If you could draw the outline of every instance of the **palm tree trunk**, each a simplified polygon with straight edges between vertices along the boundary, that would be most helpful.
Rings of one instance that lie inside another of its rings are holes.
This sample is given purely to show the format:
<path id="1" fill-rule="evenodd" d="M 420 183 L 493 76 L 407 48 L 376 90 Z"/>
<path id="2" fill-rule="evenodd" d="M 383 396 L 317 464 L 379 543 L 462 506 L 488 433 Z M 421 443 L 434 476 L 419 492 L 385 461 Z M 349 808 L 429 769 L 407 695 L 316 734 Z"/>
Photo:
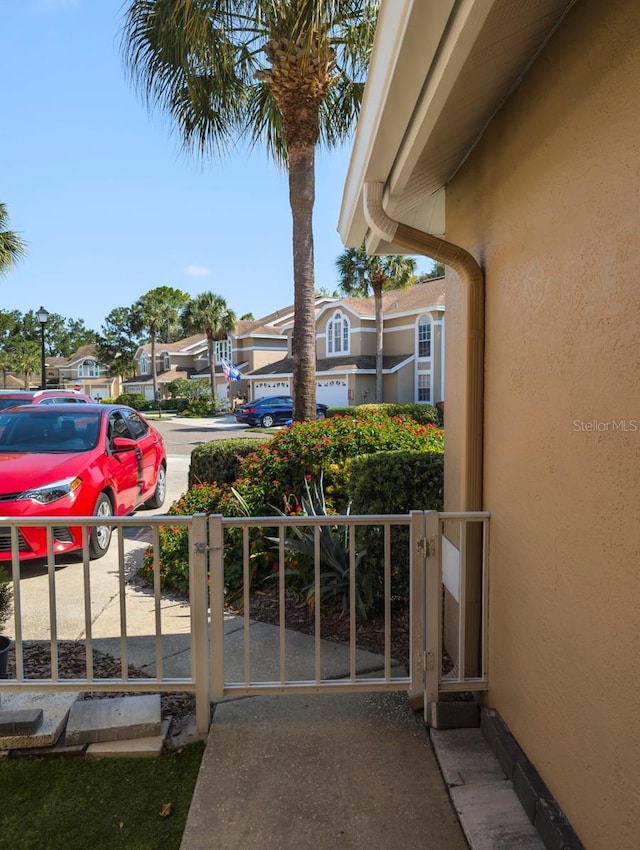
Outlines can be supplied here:
<path id="1" fill-rule="evenodd" d="M 383 322 L 382 299 L 382 284 L 372 283 L 374 296 L 375 312 L 376 340 L 376 357 L 375 361 L 376 369 L 376 375 L 375 398 L 376 403 L 382 403 L 383 399 Z"/>
<path id="2" fill-rule="evenodd" d="M 151 332 L 151 365 L 152 375 L 153 397 L 154 404 L 158 399 L 157 380 L 156 357 L 156 334 L 153 329 Z"/>
<path id="3" fill-rule="evenodd" d="M 315 146 L 292 144 L 289 150 L 289 193 L 293 224 L 294 319 L 293 342 L 293 418 L 297 421 L 315 420 L 315 374 L 316 352 L 314 259 L 312 222 L 315 193 Z"/>

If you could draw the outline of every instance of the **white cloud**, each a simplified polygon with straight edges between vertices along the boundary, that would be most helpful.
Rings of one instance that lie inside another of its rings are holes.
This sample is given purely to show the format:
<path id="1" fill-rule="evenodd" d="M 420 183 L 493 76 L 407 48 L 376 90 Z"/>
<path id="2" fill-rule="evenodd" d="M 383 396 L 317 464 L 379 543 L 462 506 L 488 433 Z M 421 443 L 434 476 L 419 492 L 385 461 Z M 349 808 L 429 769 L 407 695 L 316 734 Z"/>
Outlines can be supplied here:
<path id="1" fill-rule="evenodd" d="M 196 265 L 187 265 L 184 269 L 184 271 L 188 276 L 193 277 L 204 277 L 210 275 L 211 271 L 205 267 L 200 266 Z"/>

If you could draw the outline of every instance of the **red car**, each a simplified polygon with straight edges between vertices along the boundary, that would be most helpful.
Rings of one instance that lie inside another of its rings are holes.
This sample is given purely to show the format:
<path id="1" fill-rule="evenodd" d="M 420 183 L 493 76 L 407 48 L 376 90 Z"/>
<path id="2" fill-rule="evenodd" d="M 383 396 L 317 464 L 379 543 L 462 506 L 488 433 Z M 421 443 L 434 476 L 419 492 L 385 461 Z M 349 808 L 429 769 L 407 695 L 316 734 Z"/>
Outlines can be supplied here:
<path id="1" fill-rule="evenodd" d="M 162 507 L 166 493 L 166 453 L 161 436 L 137 411 L 122 405 L 85 404 L 30 405 L 0 412 L 0 561 L 11 559 L 11 527 L 1 525 L 1 517 L 44 517 L 67 516 L 91 517 L 126 516 L 142 505 L 152 508 Z M 47 557 L 46 532 L 44 528 L 26 526 L 19 529 L 19 554 L 21 559 Z M 54 553 L 64 553 L 82 549 L 81 528 L 65 526 L 53 528 Z M 110 525 L 92 526 L 89 536 L 90 558 L 101 558 L 109 547 L 112 530 Z"/>
<path id="2" fill-rule="evenodd" d="M 93 403 L 93 399 L 82 393 L 71 390 L 55 390 L 48 389 L 44 390 L 0 390 L 0 409 L 31 404 L 79 403 Z"/>

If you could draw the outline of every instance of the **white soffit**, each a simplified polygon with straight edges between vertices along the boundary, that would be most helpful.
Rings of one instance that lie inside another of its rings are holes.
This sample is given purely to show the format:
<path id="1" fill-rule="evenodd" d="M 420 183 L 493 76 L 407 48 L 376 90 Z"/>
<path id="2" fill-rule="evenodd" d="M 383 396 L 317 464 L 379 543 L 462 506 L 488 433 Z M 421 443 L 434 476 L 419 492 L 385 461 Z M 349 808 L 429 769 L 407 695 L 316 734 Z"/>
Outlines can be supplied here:
<path id="1" fill-rule="evenodd" d="M 362 210 L 362 185 L 369 180 L 385 184 L 383 203 L 386 213 L 394 219 L 439 236 L 445 233 L 445 186 L 470 153 L 494 115 L 514 89 L 575 0 L 382 0 L 376 40 L 344 193 L 338 229 L 345 245 L 357 246 L 368 233 Z M 380 241 L 369 233 L 367 244 L 369 252 L 402 252 L 398 246 Z"/>

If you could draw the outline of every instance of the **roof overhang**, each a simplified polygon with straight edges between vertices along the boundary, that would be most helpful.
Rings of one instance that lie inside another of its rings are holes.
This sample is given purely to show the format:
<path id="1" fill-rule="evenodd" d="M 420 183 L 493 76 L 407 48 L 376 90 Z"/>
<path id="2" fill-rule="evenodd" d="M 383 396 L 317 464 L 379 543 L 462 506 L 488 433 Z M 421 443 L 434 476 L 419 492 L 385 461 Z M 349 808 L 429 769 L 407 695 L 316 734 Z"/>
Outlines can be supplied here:
<path id="1" fill-rule="evenodd" d="M 344 245 L 357 248 L 365 238 L 370 253 L 405 253 L 402 248 L 369 232 L 363 208 L 363 184 L 371 182 L 384 184 L 383 203 L 386 214 L 395 220 L 437 236 L 444 236 L 446 187 L 481 138 L 486 127 L 524 76 L 575 0 L 386 0 L 382 0 L 373 52 L 344 191 L 338 229 Z"/>

